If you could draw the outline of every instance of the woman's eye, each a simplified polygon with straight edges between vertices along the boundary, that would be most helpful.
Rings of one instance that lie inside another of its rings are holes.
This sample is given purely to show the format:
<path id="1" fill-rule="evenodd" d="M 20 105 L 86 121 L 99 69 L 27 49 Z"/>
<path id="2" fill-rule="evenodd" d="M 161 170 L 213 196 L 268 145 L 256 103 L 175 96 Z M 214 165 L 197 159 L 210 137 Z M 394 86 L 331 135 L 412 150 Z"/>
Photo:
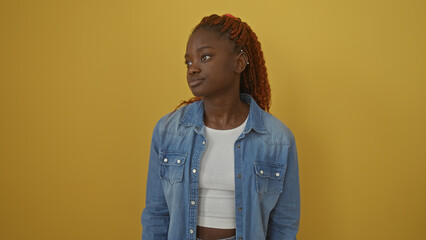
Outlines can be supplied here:
<path id="1" fill-rule="evenodd" d="M 185 61 L 185 65 L 190 66 L 193 64 L 189 61 Z"/>
<path id="2" fill-rule="evenodd" d="M 211 56 L 209 55 L 206 55 L 202 56 L 201 60 L 204 61 L 205 61 L 211 58 Z"/>

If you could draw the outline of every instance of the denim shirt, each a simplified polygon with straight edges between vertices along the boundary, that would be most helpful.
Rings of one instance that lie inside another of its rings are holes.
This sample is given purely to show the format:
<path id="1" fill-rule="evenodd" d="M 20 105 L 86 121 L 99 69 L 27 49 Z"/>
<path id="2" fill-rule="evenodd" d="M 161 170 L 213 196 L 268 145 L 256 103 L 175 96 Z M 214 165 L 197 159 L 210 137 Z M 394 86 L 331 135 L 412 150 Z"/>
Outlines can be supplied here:
<path id="1" fill-rule="evenodd" d="M 300 215 L 300 200 L 299 177 L 297 151 L 293 134 L 285 125 L 272 115 L 262 110 L 250 95 L 241 94 L 241 99 L 250 105 L 249 115 L 245 128 L 234 144 L 236 239 L 253 240 L 269 239 L 276 240 L 294 240 L 298 231 Z M 141 217 L 143 229 L 142 234 L 142 240 L 179 239 L 196 240 L 200 160 L 207 144 L 203 119 L 204 110 L 202 101 L 197 101 L 168 114 L 159 120 L 154 129 L 152 139 L 150 154 L 146 193 L 146 204 Z"/>

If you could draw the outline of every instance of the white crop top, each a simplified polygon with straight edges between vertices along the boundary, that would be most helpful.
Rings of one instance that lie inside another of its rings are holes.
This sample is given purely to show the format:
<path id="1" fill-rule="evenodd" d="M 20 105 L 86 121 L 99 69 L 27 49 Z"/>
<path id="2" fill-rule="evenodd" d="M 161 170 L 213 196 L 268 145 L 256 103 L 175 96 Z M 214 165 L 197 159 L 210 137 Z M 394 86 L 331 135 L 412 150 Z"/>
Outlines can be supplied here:
<path id="1" fill-rule="evenodd" d="M 235 191 L 234 168 L 234 144 L 243 131 L 247 122 L 248 117 L 244 123 L 236 128 L 227 130 L 219 130 L 206 127 L 206 134 L 207 142 L 205 151 L 200 162 L 199 187 L 199 202 L 198 221 L 197 225 L 207 227 L 225 229 L 231 229 L 236 227 L 235 222 Z"/>

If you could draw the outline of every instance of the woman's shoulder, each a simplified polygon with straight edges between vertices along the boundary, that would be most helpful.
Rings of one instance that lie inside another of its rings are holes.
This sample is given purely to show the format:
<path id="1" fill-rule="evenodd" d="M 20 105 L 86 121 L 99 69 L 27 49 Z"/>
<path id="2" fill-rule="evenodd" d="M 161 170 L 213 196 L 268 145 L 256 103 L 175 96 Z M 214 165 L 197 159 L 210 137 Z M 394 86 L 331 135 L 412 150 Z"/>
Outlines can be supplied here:
<path id="1" fill-rule="evenodd" d="M 294 136 L 290 128 L 279 119 L 270 113 L 263 111 L 262 112 L 262 119 L 268 135 L 270 136 L 271 140 L 277 143 L 286 144 L 290 144 L 293 140 L 294 142 Z"/>
<path id="2" fill-rule="evenodd" d="M 182 124 L 182 120 L 188 112 L 188 111 L 195 106 L 192 106 L 198 103 L 194 102 L 189 104 L 188 104 L 168 113 L 159 119 L 156 125 L 156 127 L 160 133 L 165 132 L 170 133 L 174 133 L 172 132 L 178 133 L 180 128 Z"/>

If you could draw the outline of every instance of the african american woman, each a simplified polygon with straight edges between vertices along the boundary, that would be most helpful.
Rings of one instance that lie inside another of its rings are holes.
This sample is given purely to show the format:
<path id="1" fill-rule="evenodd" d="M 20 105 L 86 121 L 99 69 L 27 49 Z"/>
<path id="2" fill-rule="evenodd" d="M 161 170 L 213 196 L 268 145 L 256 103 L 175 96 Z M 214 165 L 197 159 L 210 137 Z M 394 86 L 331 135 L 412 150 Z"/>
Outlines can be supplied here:
<path id="1" fill-rule="evenodd" d="M 260 42 L 248 24 L 229 14 L 220 16 L 213 14 L 202 19 L 192 32 L 186 45 L 185 62 L 187 69 L 187 82 L 194 97 L 184 102 L 174 111 L 161 118 L 154 128 L 151 145 L 146 193 L 146 205 L 142 215 L 142 240 L 176 239 L 203 240 L 219 239 L 258 240 L 264 239 L 281 240 L 294 240 L 298 231 L 300 215 L 300 198 L 298 160 L 295 139 L 291 131 L 279 120 L 269 113 L 271 97 L 265 62 Z"/>

